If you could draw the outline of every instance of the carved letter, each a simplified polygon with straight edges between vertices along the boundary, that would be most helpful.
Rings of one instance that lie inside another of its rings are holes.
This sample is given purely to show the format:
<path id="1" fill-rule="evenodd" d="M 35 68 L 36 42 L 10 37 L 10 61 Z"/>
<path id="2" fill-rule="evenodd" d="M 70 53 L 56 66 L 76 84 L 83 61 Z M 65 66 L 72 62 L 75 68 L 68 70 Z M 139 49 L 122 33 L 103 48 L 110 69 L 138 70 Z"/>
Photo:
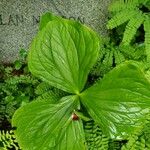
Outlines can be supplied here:
<path id="1" fill-rule="evenodd" d="M 0 15 L 0 25 L 5 25 L 7 24 L 3 23 L 2 15 Z"/>
<path id="2" fill-rule="evenodd" d="M 16 15 L 16 24 L 19 25 L 19 23 L 23 23 L 24 21 L 23 15 Z"/>
<path id="3" fill-rule="evenodd" d="M 33 16 L 33 25 L 35 25 L 39 23 L 40 21 L 40 16 L 37 17 Z"/>
<path id="4" fill-rule="evenodd" d="M 9 25 L 16 25 L 14 26 L 18 25 L 16 24 L 12 15 L 9 15 L 8 24 Z"/>

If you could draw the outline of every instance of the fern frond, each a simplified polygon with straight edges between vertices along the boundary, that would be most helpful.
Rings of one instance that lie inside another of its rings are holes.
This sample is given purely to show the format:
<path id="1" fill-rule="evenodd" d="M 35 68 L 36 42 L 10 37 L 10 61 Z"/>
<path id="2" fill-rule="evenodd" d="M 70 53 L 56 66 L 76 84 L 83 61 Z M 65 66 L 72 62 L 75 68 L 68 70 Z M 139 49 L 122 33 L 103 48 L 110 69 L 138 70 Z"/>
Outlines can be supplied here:
<path id="1" fill-rule="evenodd" d="M 143 22 L 145 18 L 140 11 L 136 11 L 138 12 L 133 16 L 131 17 L 133 17 L 128 23 L 125 30 L 122 42 L 124 45 L 129 45 L 131 41 L 135 35 L 137 30 L 141 25 Z"/>
<path id="2" fill-rule="evenodd" d="M 122 10 L 123 9 L 133 9 L 139 4 L 139 0 L 131 0 L 133 1 L 129 0 L 125 0 L 127 1 L 122 0 L 118 0 L 114 2 L 109 6 L 109 11 L 113 12 L 117 12 Z"/>
<path id="3" fill-rule="evenodd" d="M 53 87 L 49 85 L 49 84 L 45 82 L 42 82 L 36 87 L 35 92 L 37 95 L 40 95 L 52 89 Z"/>
<path id="4" fill-rule="evenodd" d="M 61 98 L 59 94 L 55 93 L 51 90 L 47 92 L 46 92 L 39 96 L 38 97 L 36 100 L 41 100 L 48 101 L 52 104 L 57 103 L 60 98 Z"/>
<path id="5" fill-rule="evenodd" d="M 90 73 L 91 76 L 101 77 L 108 72 L 114 67 L 118 65 L 126 60 L 146 61 L 146 57 L 145 46 L 143 43 L 141 44 L 136 45 L 132 46 L 128 45 L 124 45 L 116 46 L 116 47 L 111 44 L 106 43 L 108 44 L 104 47 L 106 48 L 101 49 L 100 57 L 99 57 L 97 62 L 92 69 Z"/>
<path id="6" fill-rule="evenodd" d="M 144 5 L 146 5 L 149 10 L 150 8 L 150 1 L 148 0 L 147 0 L 146 4 Z"/>
<path id="7" fill-rule="evenodd" d="M 134 10 L 134 9 L 130 11 L 127 9 L 123 10 L 122 11 L 118 13 L 109 20 L 107 26 L 108 29 L 112 29 L 130 20 L 130 18 L 131 18 L 137 14 L 137 10 Z"/>
<path id="8" fill-rule="evenodd" d="M 8 131 L 6 131 L 2 130 L 1 132 L 0 130 L 0 148 L 4 150 L 12 149 L 19 150 L 20 149 L 17 143 L 16 139 L 12 130 Z"/>
<path id="9" fill-rule="evenodd" d="M 120 150 L 123 144 L 123 142 L 118 140 L 111 140 L 110 138 L 109 145 L 109 149 L 107 150 Z"/>
<path id="10" fill-rule="evenodd" d="M 143 125 L 144 126 L 142 126 L 135 130 L 133 134 L 130 136 L 128 141 L 127 144 L 124 145 L 121 150 L 149 150 L 150 148 L 150 117 L 149 115 L 146 121 Z"/>
<path id="11" fill-rule="evenodd" d="M 101 77 L 108 72 L 114 67 L 119 64 L 125 61 L 125 58 L 123 54 L 120 50 L 119 47 L 115 47 L 112 45 L 107 45 L 107 47 L 102 49 L 101 51 L 102 51 L 100 56 L 97 62 L 91 71 L 90 74 L 95 76 L 99 76 Z"/>
<path id="12" fill-rule="evenodd" d="M 44 100 L 48 101 L 53 104 L 53 103 L 57 103 L 58 101 L 59 100 L 64 96 L 67 94 L 65 92 L 51 86 L 47 83 L 46 82 L 42 82 L 36 87 L 35 92 L 38 96 L 36 99 L 37 100 Z"/>
<path id="13" fill-rule="evenodd" d="M 133 55 L 133 59 L 135 60 L 142 61 L 146 61 L 146 55 L 145 46 L 142 42 L 142 44 L 138 44 L 135 48 Z"/>
<path id="14" fill-rule="evenodd" d="M 116 49 L 114 52 L 115 64 L 119 64 L 125 61 L 125 58 L 124 55 L 121 53 L 122 52 Z"/>
<path id="15" fill-rule="evenodd" d="M 101 77 L 112 69 L 113 59 L 113 52 L 112 52 L 107 49 L 109 51 L 107 51 L 103 54 L 103 58 L 99 58 L 97 63 L 95 65 L 91 71 L 91 75 L 96 76 L 101 76 Z"/>
<path id="16" fill-rule="evenodd" d="M 146 56 L 144 44 L 140 44 L 142 45 L 138 45 L 134 47 L 129 45 L 121 45 L 119 49 L 120 49 L 120 51 L 126 59 L 127 60 L 131 60 L 142 61 L 146 60 Z"/>
<path id="17" fill-rule="evenodd" d="M 145 39 L 145 46 L 147 57 L 148 62 L 150 62 L 150 17 L 147 17 L 144 23 Z"/>
<path id="18" fill-rule="evenodd" d="M 84 128 L 86 141 L 88 149 L 89 150 L 108 150 L 108 146 L 109 138 L 106 137 L 102 132 L 102 131 L 98 125 L 91 120 L 92 121 L 85 122 Z"/>
<path id="19" fill-rule="evenodd" d="M 113 59 L 113 51 L 112 51 L 108 49 L 108 52 L 107 50 L 103 60 L 102 59 L 102 64 L 101 64 L 103 68 L 104 66 L 105 71 L 107 68 L 109 69 L 111 65 L 111 69 L 112 69 Z"/>
<path id="20" fill-rule="evenodd" d="M 129 45 L 134 36 L 135 36 L 136 32 L 141 25 L 144 25 L 145 35 L 145 42 L 144 40 L 146 51 L 148 63 L 150 60 L 150 21 L 150 0 L 119 0 L 121 1 L 117 1 L 111 4 L 110 9 L 113 13 L 113 17 L 108 21 L 107 27 L 108 29 L 112 29 L 126 22 L 128 22 L 127 27 L 126 25 L 124 35 L 123 37 L 122 44 L 127 45 Z M 140 42 L 144 42 L 142 40 L 142 38 Z M 143 35 L 143 33 L 140 34 Z"/>
<path id="21" fill-rule="evenodd" d="M 139 0 L 139 3 L 144 5 L 148 6 L 148 5 L 150 2 L 150 0 Z"/>

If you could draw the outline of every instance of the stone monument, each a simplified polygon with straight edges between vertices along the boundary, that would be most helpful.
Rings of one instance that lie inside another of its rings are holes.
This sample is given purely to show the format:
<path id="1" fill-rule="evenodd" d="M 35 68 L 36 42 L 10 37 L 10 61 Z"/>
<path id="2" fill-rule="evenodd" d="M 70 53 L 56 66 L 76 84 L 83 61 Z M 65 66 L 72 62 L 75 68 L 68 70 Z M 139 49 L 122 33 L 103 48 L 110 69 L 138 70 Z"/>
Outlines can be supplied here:
<path id="1" fill-rule="evenodd" d="M 106 23 L 107 19 L 106 17 L 108 12 L 107 10 L 108 4 L 109 4 L 111 0 L 1 0 L 0 3 L 0 62 L 6 63 L 10 63 L 12 62 L 17 58 L 18 52 L 21 48 L 23 48 L 27 50 L 30 44 L 32 39 L 36 33 L 38 29 L 38 25 L 40 18 L 41 15 L 46 12 L 52 12 L 57 15 L 63 16 L 63 17 L 75 20 L 77 20 L 89 26 L 95 30 L 97 32 L 103 36 L 107 35 L 106 34 Z"/>

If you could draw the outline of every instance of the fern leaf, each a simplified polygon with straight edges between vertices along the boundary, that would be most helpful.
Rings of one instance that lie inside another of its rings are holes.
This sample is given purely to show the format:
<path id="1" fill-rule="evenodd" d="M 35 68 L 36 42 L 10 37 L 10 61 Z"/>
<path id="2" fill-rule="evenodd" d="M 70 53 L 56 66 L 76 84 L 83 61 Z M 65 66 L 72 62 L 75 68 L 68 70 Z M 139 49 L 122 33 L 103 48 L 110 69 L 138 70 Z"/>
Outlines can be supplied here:
<path id="1" fill-rule="evenodd" d="M 54 87 L 51 87 L 48 83 L 44 82 L 42 82 L 36 87 L 35 92 L 37 95 L 40 95 L 44 93 L 53 88 Z"/>
<path id="2" fill-rule="evenodd" d="M 113 61 L 113 51 L 109 50 L 108 50 L 105 55 L 104 60 L 102 62 L 102 66 L 103 64 L 106 68 L 105 69 L 110 67 L 111 65 L 112 67 Z"/>
<path id="3" fill-rule="evenodd" d="M 145 36 L 145 43 L 147 58 L 149 62 L 150 60 L 150 54 L 149 50 L 150 46 L 149 41 L 150 33 L 149 26 L 150 18 L 149 14 L 150 4 L 150 0 L 119 0 L 111 4 L 110 9 L 110 11 L 112 11 L 113 16 L 108 22 L 107 27 L 108 29 L 112 29 L 126 22 L 128 22 L 127 26 L 126 26 L 122 42 L 125 45 L 129 45 L 129 44 L 133 38 L 136 33 L 137 29 L 141 26 L 140 25 L 144 24 Z M 142 40 L 141 42 L 143 42 Z"/>
<path id="4" fill-rule="evenodd" d="M 134 131 L 134 133 L 130 136 L 128 141 L 127 144 L 124 145 L 121 150 L 149 150 L 150 148 L 150 116 L 148 116 L 147 121 L 146 119 L 145 123 L 142 124 L 144 125 Z"/>
<path id="5" fill-rule="evenodd" d="M 120 150 L 121 149 L 122 145 L 123 142 L 118 140 L 111 140 L 110 138 L 109 145 L 109 149 L 107 150 Z"/>
<path id="6" fill-rule="evenodd" d="M 42 82 L 36 87 L 35 92 L 38 96 L 36 99 L 37 100 L 44 100 L 48 101 L 53 104 L 58 102 L 58 100 L 59 100 L 64 96 L 67 94 L 65 92 L 51 86 L 47 83 L 46 82 Z"/>
<path id="7" fill-rule="evenodd" d="M 114 2 L 110 5 L 109 10 L 109 11 L 113 12 L 117 12 L 122 10 L 125 9 L 132 9 L 136 7 L 139 3 L 139 1 L 137 0 L 125 0 L 127 1 L 122 0 L 118 0 Z"/>
<path id="8" fill-rule="evenodd" d="M 119 64 L 125 61 L 125 58 L 121 52 L 117 49 L 114 51 L 115 64 Z"/>
<path id="9" fill-rule="evenodd" d="M 86 141 L 88 149 L 89 150 L 108 150 L 108 144 L 109 140 L 102 132 L 99 126 L 91 120 L 92 121 L 85 122 L 84 128 Z"/>
<path id="10" fill-rule="evenodd" d="M 135 47 L 128 45 L 120 45 L 119 49 L 120 49 L 121 54 L 123 54 L 123 56 L 124 56 L 126 60 L 131 60 L 144 61 L 146 57 L 144 44 L 140 44 Z"/>
<path id="11" fill-rule="evenodd" d="M 19 150 L 20 149 L 17 143 L 16 139 L 12 130 L 10 131 L 6 131 L 6 133 L 3 129 L 1 132 L 0 130 L 0 148 L 4 150 L 12 149 Z"/>
<path id="12" fill-rule="evenodd" d="M 133 17 L 128 23 L 125 30 L 122 42 L 124 45 L 129 45 L 131 41 L 135 35 L 138 28 L 140 27 L 144 20 L 145 19 L 141 12 L 137 11 L 137 14 L 133 16 Z"/>
<path id="13" fill-rule="evenodd" d="M 135 11 L 134 9 L 129 11 L 128 9 L 124 9 L 126 10 L 122 10 L 122 11 L 118 13 L 109 20 L 107 26 L 108 29 L 112 29 L 128 21 L 128 19 L 129 21 L 131 17 L 136 15 L 137 13 L 136 9 Z"/>
<path id="14" fill-rule="evenodd" d="M 97 66 L 97 72 L 99 72 L 99 75 L 102 76 L 111 70 L 113 68 L 112 64 L 113 66 L 113 51 L 109 50 L 111 49 L 106 49 L 106 51 L 102 59 Z"/>
<path id="15" fill-rule="evenodd" d="M 59 101 L 62 96 L 61 97 L 60 93 L 56 93 L 52 90 L 51 90 L 49 91 L 48 91 L 39 96 L 38 97 L 36 100 L 41 100 L 48 101 L 52 104 L 54 104 L 58 102 L 58 99 Z"/>
<path id="16" fill-rule="evenodd" d="M 150 0 L 139 0 L 139 3 L 144 5 L 148 6 L 150 2 Z"/>
<path id="17" fill-rule="evenodd" d="M 97 62 L 91 71 L 90 74 L 94 76 L 99 76 L 101 77 L 108 72 L 114 67 L 122 62 L 124 62 L 126 60 L 123 51 L 122 53 L 122 49 L 119 48 L 121 47 L 114 47 L 114 46 L 110 44 L 110 45 L 107 44 L 106 48 L 103 48 L 100 56 Z"/>
<path id="18" fill-rule="evenodd" d="M 131 150 L 136 148 L 137 146 L 138 144 L 139 146 L 138 140 L 138 136 L 141 130 L 142 129 L 140 129 L 136 130 L 136 131 L 132 136 L 131 135 L 127 144 L 123 146 L 121 150 Z"/>
<path id="19" fill-rule="evenodd" d="M 145 46 L 147 57 L 147 61 L 150 62 L 150 17 L 147 17 L 147 18 L 144 23 L 145 39 Z"/>

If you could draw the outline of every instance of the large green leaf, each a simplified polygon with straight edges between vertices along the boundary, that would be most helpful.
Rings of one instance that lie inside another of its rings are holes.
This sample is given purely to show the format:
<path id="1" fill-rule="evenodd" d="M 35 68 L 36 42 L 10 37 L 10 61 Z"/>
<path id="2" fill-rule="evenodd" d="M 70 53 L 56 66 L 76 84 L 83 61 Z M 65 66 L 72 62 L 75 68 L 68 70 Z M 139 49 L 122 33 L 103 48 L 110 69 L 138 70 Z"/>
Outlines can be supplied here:
<path id="1" fill-rule="evenodd" d="M 70 93 L 74 93 L 78 94 L 83 88 L 87 79 L 87 76 L 91 68 L 97 60 L 99 48 L 99 39 L 97 35 L 93 31 L 77 22 L 65 20 L 66 19 L 61 19 L 61 21 L 59 20 L 50 21 L 37 36 L 34 40 L 31 46 L 29 56 L 29 68 L 32 73 L 37 76 L 41 78 L 51 84 L 51 85 L 61 89 Z"/>
<path id="2" fill-rule="evenodd" d="M 134 62 L 125 62 L 114 69 L 109 73 L 98 83 L 94 86 L 81 93 L 81 99 L 93 119 L 98 123 L 105 133 L 110 135 L 112 139 L 113 137 L 119 138 L 124 138 L 132 132 L 134 128 L 141 125 L 143 119 L 145 114 L 149 113 L 150 103 L 150 83 L 146 77 L 142 68 L 143 67 L 139 67 L 138 68 L 139 64 Z"/>
<path id="3" fill-rule="evenodd" d="M 80 119 L 78 120 L 72 120 L 72 114 L 74 113 L 74 109 L 78 108 L 79 102 L 77 96 L 69 96 L 62 98 L 58 104 L 51 104 L 47 101 L 38 101 L 38 100 L 24 106 L 17 110 L 13 118 L 12 122 L 13 126 L 17 128 L 15 132 L 17 139 L 20 145 L 23 150 L 46 150 L 55 149 L 54 147 L 60 143 L 61 143 L 61 141 L 60 136 L 64 141 L 67 135 L 67 138 L 73 137 L 72 138 L 78 143 L 77 148 L 81 147 L 81 150 L 83 150 L 84 144 L 84 135 L 82 131 L 82 123 Z M 71 140 L 67 139 L 66 140 L 66 145 L 71 145 Z M 61 149 L 61 146 L 59 150 L 63 150 L 63 146 Z M 71 149 L 69 150 L 73 150 L 75 149 Z M 72 143 L 75 144 L 73 141 Z"/>

